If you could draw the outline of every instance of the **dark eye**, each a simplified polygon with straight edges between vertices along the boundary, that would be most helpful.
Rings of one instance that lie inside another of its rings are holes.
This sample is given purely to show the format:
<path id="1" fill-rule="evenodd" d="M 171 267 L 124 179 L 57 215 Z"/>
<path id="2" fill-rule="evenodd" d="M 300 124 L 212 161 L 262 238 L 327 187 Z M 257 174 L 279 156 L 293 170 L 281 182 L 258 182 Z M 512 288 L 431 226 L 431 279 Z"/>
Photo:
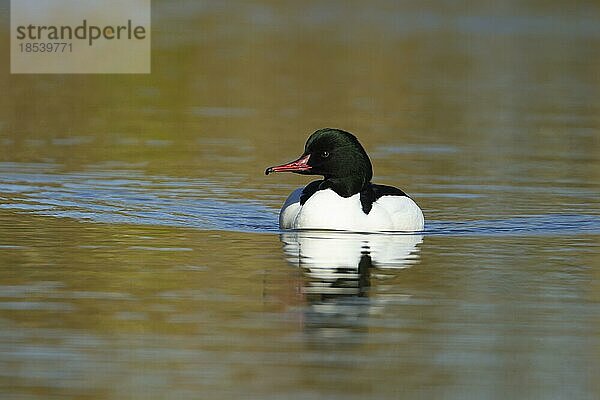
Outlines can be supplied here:
<path id="1" fill-rule="evenodd" d="M 322 158 L 326 158 L 330 155 L 328 151 L 323 151 L 321 154 Z"/>

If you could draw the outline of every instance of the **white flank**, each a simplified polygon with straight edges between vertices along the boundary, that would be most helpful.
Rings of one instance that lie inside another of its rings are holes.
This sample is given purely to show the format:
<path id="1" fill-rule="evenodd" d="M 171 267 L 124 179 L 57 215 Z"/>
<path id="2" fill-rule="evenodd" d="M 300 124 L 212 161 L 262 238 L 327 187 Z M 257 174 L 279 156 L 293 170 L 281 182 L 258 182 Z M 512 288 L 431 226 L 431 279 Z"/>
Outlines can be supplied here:
<path id="1" fill-rule="evenodd" d="M 303 187 L 292 192 L 284 204 L 280 213 L 280 229 L 328 229 L 361 232 L 406 231 L 421 231 L 424 226 L 424 219 L 422 211 L 413 200 L 405 196 L 383 196 L 373 203 L 372 210 L 367 214 L 363 213 L 359 194 L 346 198 L 340 196 L 331 189 L 319 190 L 308 199 L 304 205 L 300 206 L 300 197 Z"/>

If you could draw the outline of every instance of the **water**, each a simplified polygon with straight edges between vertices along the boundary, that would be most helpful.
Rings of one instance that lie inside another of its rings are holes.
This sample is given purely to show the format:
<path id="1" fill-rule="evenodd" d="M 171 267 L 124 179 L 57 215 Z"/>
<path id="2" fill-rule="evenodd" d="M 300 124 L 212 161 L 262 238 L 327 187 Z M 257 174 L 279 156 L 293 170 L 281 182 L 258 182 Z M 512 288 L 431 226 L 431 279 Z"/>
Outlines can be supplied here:
<path id="1" fill-rule="evenodd" d="M 600 103 L 596 56 L 600 47 L 600 10 L 596 4 L 481 3 L 468 9 L 453 5 L 379 1 L 368 7 L 360 3 L 308 2 L 302 5 L 264 2 L 153 2 L 153 73 L 149 76 L 9 76 L 6 63 L 0 64 L 0 332 L 0 397 L 8 399 L 233 399 L 495 398 L 598 399 L 600 288 Z M 288 192 L 308 181 L 297 175 L 263 176 L 264 167 L 297 158 L 309 133 L 323 126 L 336 126 L 357 133 L 372 158 L 376 182 L 400 186 L 424 208 L 427 228 L 421 234 L 369 235 L 327 232 L 279 232 L 277 211 Z M 0 51 L 7 55 L 7 40 L 0 42 Z"/>

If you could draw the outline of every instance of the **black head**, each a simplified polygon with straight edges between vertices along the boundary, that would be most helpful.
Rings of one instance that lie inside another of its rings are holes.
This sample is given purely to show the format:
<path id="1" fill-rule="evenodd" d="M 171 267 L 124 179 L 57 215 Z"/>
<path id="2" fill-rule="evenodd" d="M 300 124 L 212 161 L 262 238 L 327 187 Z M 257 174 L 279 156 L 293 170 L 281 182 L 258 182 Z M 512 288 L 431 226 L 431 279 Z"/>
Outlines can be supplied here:
<path id="1" fill-rule="evenodd" d="M 309 175 L 322 175 L 325 179 L 325 187 L 335 187 L 342 186 L 338 193 L 347 196 L 357 193 L 369 183 L 372 177 L 372 165 L 366 152 L 355 136 L 348 132 L 339 129 L 325 128 L 313 133 L 306 142 L 305 151 L 299 159 L 283 165 L 268 168 L 264 173 L 279 172 L 292 172 Z"/>

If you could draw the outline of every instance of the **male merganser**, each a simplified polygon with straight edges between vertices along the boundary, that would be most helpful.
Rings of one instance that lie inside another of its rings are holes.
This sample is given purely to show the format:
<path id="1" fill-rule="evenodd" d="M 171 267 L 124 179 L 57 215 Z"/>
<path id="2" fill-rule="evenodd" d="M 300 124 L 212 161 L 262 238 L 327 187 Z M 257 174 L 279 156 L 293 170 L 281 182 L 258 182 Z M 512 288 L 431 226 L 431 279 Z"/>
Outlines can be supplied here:
<path id="1" fill-rule="evenodd" d="M 372 175 L 372 165 L 366 152 L 355 136 L 348 132 L 339 129 L 325 128 L 313 133 L 306 142 L 304 154 L 296 160 L 282 165 L 267 168 L 265 175 L 274 172 L 291 172 L 308 175 L 322 175 L 325 179 L 312 182 L 305 187 L 297 189 L 290 194 L 280 211 L 279 223 L 280 229 L 323 229 L 362 232 L 393 231 L 421 231 L 424 226 L 423 213 L 416 203 L 402 191 L 394 187 L 371 183 Z"/>

